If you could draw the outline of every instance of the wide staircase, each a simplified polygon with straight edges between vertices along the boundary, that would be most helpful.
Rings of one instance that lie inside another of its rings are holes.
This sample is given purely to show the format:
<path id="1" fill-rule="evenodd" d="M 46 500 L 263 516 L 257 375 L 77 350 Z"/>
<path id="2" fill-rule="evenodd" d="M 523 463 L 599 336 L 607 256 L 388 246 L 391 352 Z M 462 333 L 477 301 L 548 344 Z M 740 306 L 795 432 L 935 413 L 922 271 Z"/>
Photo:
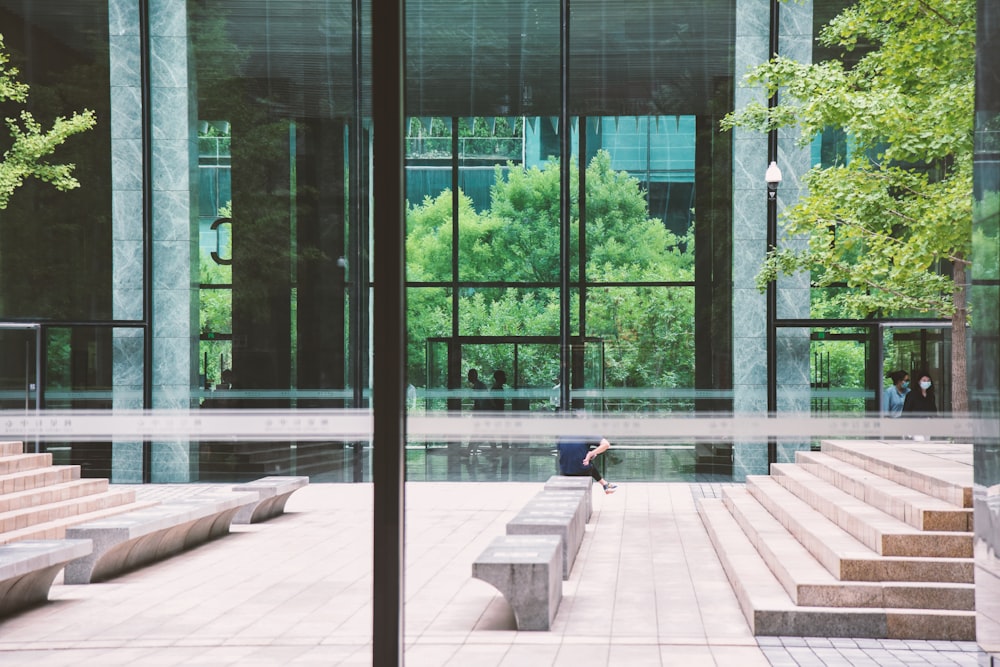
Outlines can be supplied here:
<path id="1" fill-rule="evenodd" d="M 701 499 L 698 508 L 753 633 L 758 636 L 806 636 L 949 640 L 975 640 L 975 630 L 971 445 L 929 442 L 826 441 L 819 452 L 798 451 L 795 464 L 772 464 L 770 476 L 748 476 L 745 486 L 724 487 L 722 498 Z"/>
<path id="2" fill-rule="evenodd" d="M 53 465 L 51 453 L 24 453 L 22 442 L 0 442 L 0 545 L 22 540 L 55 539 L 65 538 L 66 527 L 155 504 L 154 502 L 136 500 L 136 492 L 131 489 L 110 489 L 108 479 L 81 479 L 79 465 Z"/>

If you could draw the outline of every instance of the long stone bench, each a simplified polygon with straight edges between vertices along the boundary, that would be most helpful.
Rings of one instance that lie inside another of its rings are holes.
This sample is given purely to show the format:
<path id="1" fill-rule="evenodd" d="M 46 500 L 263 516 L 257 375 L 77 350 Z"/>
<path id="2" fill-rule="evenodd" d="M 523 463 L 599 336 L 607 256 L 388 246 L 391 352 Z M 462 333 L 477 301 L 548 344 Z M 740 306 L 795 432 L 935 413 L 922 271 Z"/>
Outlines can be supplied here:
<path id="1" fill-rule="evenodd" d="M 553 534 L 562 537 L 562 578 L 567 579 L 584 536 L 586 523 L 586 512 L 583 501 L 584 491 L 542 491 L 531 499 L 513 519 L 506 526 L 507 535 L 544 535 Z"/>
<path id="2" fill-rule="evenodd" d="M 562 597 L 562 577 L 563 539 L 557 535 L 506 535 L 495 538 L 472 564 L 472 576 L 493 585 L 505 598 L 513 610 L 516 625 L 519 630 L 550 630 Z"/>
<path id="3" fill-rule="evenodd" d="M 583 501 L 585 512 L 585 521 L 589 522 L 592 516 L 592 488 L 594 484 L 593 478 L 589 476 L 570 476 L 556 475 L 549 478 L 545 483 L 544 490 L 549 491 L 584 491 L 584 496 Z"/>
<path id="4" fill-rule="evenodd" d="M 88 555 L 76 559 L 67 564 L 64 576 L 65 584 L 84 584 L 106 580 L 145 564 L 157 561 L 228 533 L 234 516 L 245 507 L 259 502 L 259 493 L 207 494 L 184 500 L 176 500 L 67 528 L 66 538 L 93 540 L 93 551 Z"/>
<path id="5" fill-rule="evenodd" d="M 68 562 L 85 556 L 92 551 L 91 540 L 26 540 L 0 546 L 0 616 L 5 616 L 47 600 L 53 580 Z"/>
<path id="6" fill-rule="evenodd" d="M 233 486 L 232 490 L 238 492 L 253 492 L 258 494 L 258 502 L 243 508 L 234 516 L 232 523 L 237 524 L 250 524 L 267 520 L 283 513 L 285 504 L 292 493 L 308 484 L 310 479 L 306 476 L 272 476 Z"/>

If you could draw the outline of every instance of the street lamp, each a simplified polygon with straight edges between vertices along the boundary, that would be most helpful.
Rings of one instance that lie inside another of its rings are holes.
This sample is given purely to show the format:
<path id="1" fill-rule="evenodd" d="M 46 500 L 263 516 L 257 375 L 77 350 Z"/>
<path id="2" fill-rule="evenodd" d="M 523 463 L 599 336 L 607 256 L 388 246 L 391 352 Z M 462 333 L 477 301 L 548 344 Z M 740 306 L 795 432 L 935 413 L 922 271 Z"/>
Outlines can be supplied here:
<path id="1" fill-rule="evenodd" d="M 768 414 L 774 416 L 777 410 L 777 354 L 776 317 L 777 301 L 775 280 L 768 280 L 766 295 L 766 324 L 767 408 Z M 783 177 L 775 159 L 771 159 L 765 173 L 765 180 L 767 187 L 767 225 L 766 234 L 767 252 L 771 253 L 777 246 L 777 189 Z M 777 462 L 777 450 L 775 437 L 771 436 L 768 440 L 768 468 L 770 472 L 770 465 Z M 773 143 L 773 149 L 776 149 L 776 134 L 772 129 Z"/>
<path id="2" fill-rule="evenodd" d="M 777 164 L 777 162 L 772 160 L 767 168 L 765 175 L 765 179 L 767 186 L 768 198 L 769 202 L 775 200 L 778 187 L 782 179 L 781 171 Z"/>

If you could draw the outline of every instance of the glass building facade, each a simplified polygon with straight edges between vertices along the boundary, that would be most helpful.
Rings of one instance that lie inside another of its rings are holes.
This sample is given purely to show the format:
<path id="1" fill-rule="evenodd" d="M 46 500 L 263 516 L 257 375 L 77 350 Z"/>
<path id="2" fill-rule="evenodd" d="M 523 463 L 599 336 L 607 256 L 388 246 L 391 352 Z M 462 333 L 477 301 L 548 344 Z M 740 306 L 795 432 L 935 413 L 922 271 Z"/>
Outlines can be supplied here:
<path id="1" fill-rule="evenodd" d="M 949 326 L 947 320 L 841 320 L 817 318 L 807 275 L 779 279 L 768 297 L 754 283 L 770 240 L 762 182 L 768 136 L 719 126 L 724 115 L 764 95 L 741 82 L 744 74 L 776 50 L 802 62 L 831 56 L 814 43 L 817 30 L 845 4 L 839 0 L 785 5 L 773 27 L 765 0 L 635 3 L 626 13 L 598 1 L 574 3 L 564 35 L 559 3 L 427 1 L 406 4 L 405 136 L 407 359 L 412 412 L 471 410 L 474 401 L 466 373 L 475 368 L 489 384 L 495 370 L 505 372 L 503 408 L 536 411 L 573 407 L 606 413 L 876 412 L 886 368 L 924 366 L 939 378 L 939 396 L 949 401 Z M 6 406 L 39 409 L 367 408 L 373 384 L 372 300 L 378 233 L 372 226 L 373 146 L 370 7 L 364 2 L 152 1 L 37 2 L 2 0 L 5 45 L 31 92 L 28 107 L 44 121 L 85 108 L 97 113 L 97 128 L 70 139 L 57 156 L 76 165 L 81 188 L 61 193 L 41 183 L 27 183 L 0 217 L 0 313 Z M 45 444 L 60 458 L 118 482 L 228 481 L 281 470 L 339 482 L 371 479 L 367 443 L 111 442 Z M 737 479 L 767 470 L 759 443 L 727 439 L 683 447 L 622 450 L 619 478 L 641 480 Z M 802 173 L 836 152 L 837 138 L 828 134 L 804 148 L 782 130 L 776 154 L 785 174 L 777 207 L 795 204 Z M 451 450 L 433 442 L 409 442 L 408 473 L 412 479 L 482 479 L 486 471 L 462 471 Z M 547 468 L 547 447 L 519 453 L 503 479 L 535 479 Z M 804 444 L 779 446 L 771 458 L 787 461 Z"/>
<path id="2" fill-rule="evenodd" d="M 808 275 L 778 279 L 769 300 L 754 283 L 769 244 L 764 176 L 769 139 L 762 133 L 720 130 L 722 117 L 765 94 L 741 83 L 745 73 L 777 51 L 803 63 L 829 57 L 814 41 L 819 28 L 847 3 L 842 0 L 782 4 L 778 22 L 770 23 L 770 0 L 641 0 L 627 3 L 575 0 L 564 23 L 565 3 L 528 0 L 413 0 L 405 4 L 404 137 L 407 330 L 404 371 L 410 413 L 471 411 L 477 399 L 466 378 L 474 368 L 488 386 L 500 370 L 507 381 L 489 398 L 508 411 L 555 411 L 575 407 L 603 413 L 877 413 L 886 369 L 925 367 L 939 379 L 939 400 L 950 401 L 950 322 L 898 317 L 858 321 L 818 317 Z M 176 409 L 369 408 L 378 378 L 373 361 L 381 342 L 373 320 L 377 257 L 386 232 L 373 223 L 373 205 L 387 184 L 378 180 L 373 99 L 385 82 L 371 75 L 379 47 L 371 31 L 378 14 L 363 0 L 0 0 L 0 26 L 11 61 L 30 88 L 28 107 L 44 124 L 83 108 L 96 112 L 97 126 L 60 146 L 55 161 L 74 163 L 82 187 L 66 193 L 29 181 L 0 213 L 0 387 L 4 409 Z M 173 441 L 42 442 L 56 459 L 118 483 L 240 481 L 268 474 L 307 474 L 315 481 L 371 481 L 371 442 L 211 442 Z M 997 264 L 997 18 L 993 4 L 981 0 L 978 86 L 973 355 L 977 360 L 970 382 L 976 412 L 996 416 L 1000 369 Z M 615 479 L 645 481 L 737 480 L 767 470 L 768 452 L 760 443 L 726 436 L 714 442 L 623 447 L 613 460 Z M 552 473 L 551 447 L 489 442 L 503 453 L 496 467 L 469 463 L 467 444 L 408 441 L 407 480 L 542 480 Z M 782 129 L 775 154 L 785 176 L 778 194 L 778 210 L 795 204 L 804 172 L 837 151 L 832 133 L 804 148 Z M 1000 481 L 996 443 L 982 443 L 976 458 L 977 485 L 988 491 Z M 788 461 L 806 443 L 779 445 L 769 457 Z"/>

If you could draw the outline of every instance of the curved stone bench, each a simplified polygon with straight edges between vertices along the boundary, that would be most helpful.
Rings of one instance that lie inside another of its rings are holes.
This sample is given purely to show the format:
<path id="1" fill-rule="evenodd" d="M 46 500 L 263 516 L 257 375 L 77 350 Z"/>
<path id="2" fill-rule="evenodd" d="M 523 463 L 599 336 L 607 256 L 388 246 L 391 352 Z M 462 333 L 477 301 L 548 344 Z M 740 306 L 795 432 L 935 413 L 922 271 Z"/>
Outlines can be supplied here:
<path id="1" fill-rule="evenodd" d="M 0 546 L 0 616 L 5 616 L 47 600 L 52 583 L 58 573 L 70 561 L 85 556 L 92 551 L 91 540 L 77 539 L 73 540 L 27 540 L 14 542 Z"/>
<path id="2" fill-rule="evenodd" d="M 233 486 L 232 490 L 238 492 L 253 492 L 258 494 L 258 502 L 243 508 L 236 514 L 233 520 L 233 524 L 248 524 L 260 522 L 282 514 L 288 498 L 295 491 L 307 485 L 309 481 L 308 476 L 272 476 Z"/>
<path id="3" fill-rule="evenodd" d="M 562 598 L 562 538 L 557 535 L 505 535 L 495 538 L 472 564 L 472 576 L 493 585 L 505 598 L 513 610 L 516 625 L 518 630 L 549 630 L 554 619 Z"/>
<path id="4" fill-rule="evenodd" d="M 84 584 L 106 580 L 145 564 L 160 560 L 228 533 L 234 516 L 243 508 L 260 501 L 257 493 L 230 493 L 217 495 L 208 494 L 185 500 L 175 500 L 67 528 L 66 537 L 93 540 L 93 551 L 88 555 L 74 560 L 66 565 L 64 580 L 65 584 Z"/>

